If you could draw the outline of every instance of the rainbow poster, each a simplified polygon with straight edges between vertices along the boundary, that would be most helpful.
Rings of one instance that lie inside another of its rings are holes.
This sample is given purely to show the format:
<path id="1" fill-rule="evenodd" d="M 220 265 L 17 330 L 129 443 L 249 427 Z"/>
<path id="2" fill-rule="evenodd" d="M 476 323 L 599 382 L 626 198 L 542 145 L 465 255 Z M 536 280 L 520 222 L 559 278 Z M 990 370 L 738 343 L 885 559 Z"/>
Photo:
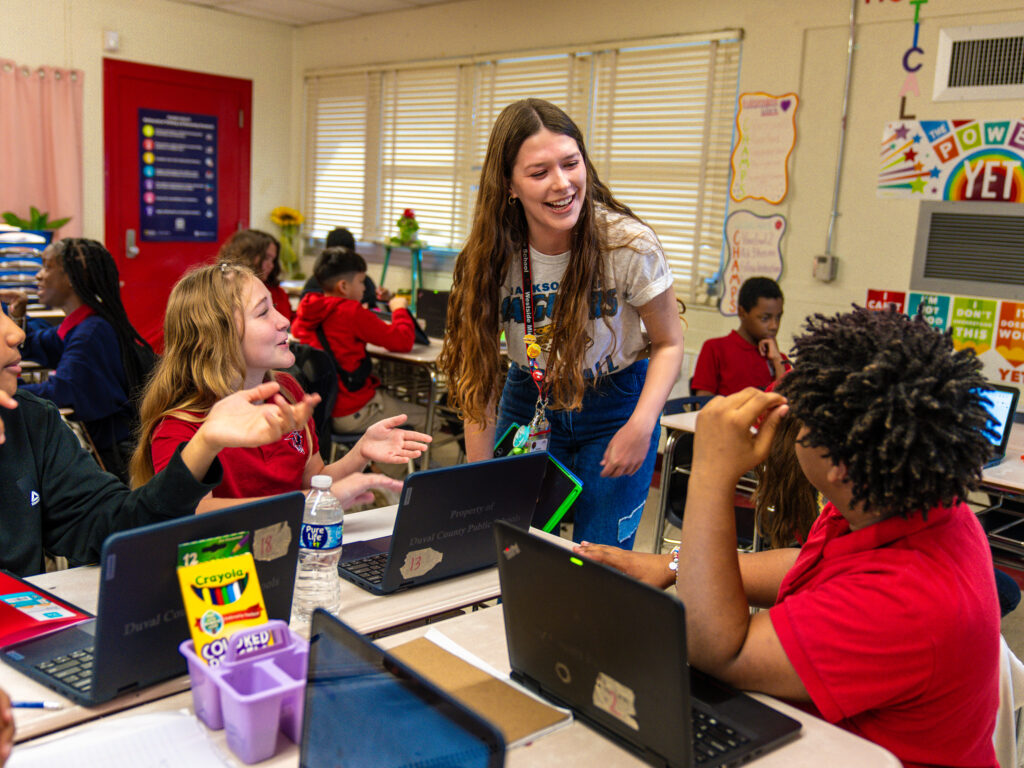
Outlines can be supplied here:
<path id="1" fill-rule="evenodd" d="M 884 198 L 914 198 L 925 200 L 1002 202 L 1024 203 L 1024 119 L 986 121 L 968 120 L 901 120 L 887 123 L 882 137 L 877 185 L 877 196 Z"/>

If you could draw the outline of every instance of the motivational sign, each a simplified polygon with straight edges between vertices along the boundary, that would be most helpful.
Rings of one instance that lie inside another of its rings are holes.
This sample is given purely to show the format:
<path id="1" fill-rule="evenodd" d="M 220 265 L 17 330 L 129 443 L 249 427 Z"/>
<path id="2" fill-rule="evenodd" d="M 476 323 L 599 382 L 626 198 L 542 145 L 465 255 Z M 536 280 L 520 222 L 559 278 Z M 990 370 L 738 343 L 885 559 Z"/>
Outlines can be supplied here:
<path id="1" fill-rule="evenodd" d="M 719 305 L 720 312 L 727 316 L 736 316 L 738 309 L 737 298 L 741 284 L 750 277 L 763 276 L 777 280 L 781 275 L 783 266 L 780 242 L 786 228 L 786 220 L 782 215 L 760 216 L 749 211 L 741 210 L 733 213 L 728 217 L 725 229 L 729 252 L 729 256 L 725 272 L 725 289 Z"/>
<path id="2" fill-rule="evenodd" d="M 883 132 L 880 166 L 877 179 L 877 196 L 884 198 L 914 198 L 928 200 L 1004 202 L 1024 203 L 1024 119 L 986 121 L 968 120 L 905 120 L 887 123 Z"/>
<path id="3" fill-rule="evenodd" d="M 737 141 L 732 154 L 732 182 L 730 188 L 730 197 L 738 202 L 748 198 L 760 199 L 776 205 L 783 200 L 788 192 L 788 160 L 795 144 L 796 134 L 795 120 L 798 98 L 794 92 L 778 96 L 757 92 L 741 94 L 736 120 L 737 126 Z"/>
<path id="4" fill-rule="evenodd" d="M 899 312 L 904 312 L 906 304 L 906 293 L 886 290 L 868 290 L 866 308 L 878 311 L 882 311 L 891 308 Z"/>
<path id="5" fill-rule="evenodd" d="M 955 350 L 973 349 L 982 365 L 982 375 L 988 380 L 1010 385 L 1024 386 L 1024 302 L 918 293 L 910 293 L 907 305 L 907 314 L 921 317 L 934 328 L 949 333 Z M 869 303 L 873 294 L 887 294 L 891 297 L 899 293 L 891 291 L 869 291 Z"/>
<path id="6" fill-rule="evenodd" d="M 140 239 L 144 241 L 212 242 L 217 240 L 217 117 L 146 109 L 139 109 L 138 129 L 140 169 Z"/>

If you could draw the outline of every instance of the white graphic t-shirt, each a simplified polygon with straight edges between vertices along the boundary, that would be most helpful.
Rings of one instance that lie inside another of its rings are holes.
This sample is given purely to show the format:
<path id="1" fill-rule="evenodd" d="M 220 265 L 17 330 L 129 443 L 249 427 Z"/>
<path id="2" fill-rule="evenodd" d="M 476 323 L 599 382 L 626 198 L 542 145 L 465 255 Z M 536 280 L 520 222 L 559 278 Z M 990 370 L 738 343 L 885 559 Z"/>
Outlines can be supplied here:
<path id="1" fill-rule="evenodd" d="M 587 378 L 604 375 L 625 368 L 643 356 L 646 344 L 637 307 L 644 305 L 671 287 L 673 279 L 659 241 L 651 229 L 636 220 L 598 206 L 595 211 L 606 227 L 607 241 L 612 248 L 603 255 L 605 284 L 595 288 L 591 300 L 591 321 L 588 333 L 594 342 L 585 355 L 583 376 Z M 531 247 L 530 256 L 533 290 L 534 330 L 543 351 L 537 363 L 545 369 L 552 314 L 559 287 L 569 260 L 569 252 L 556 255 L 543 254 Z M 521 366 L 529 365 L 524 341 L 522 266 L 520 253 L 512 259 L 500 296 L 500 323 L 505 332 L 509 358 Z"/>

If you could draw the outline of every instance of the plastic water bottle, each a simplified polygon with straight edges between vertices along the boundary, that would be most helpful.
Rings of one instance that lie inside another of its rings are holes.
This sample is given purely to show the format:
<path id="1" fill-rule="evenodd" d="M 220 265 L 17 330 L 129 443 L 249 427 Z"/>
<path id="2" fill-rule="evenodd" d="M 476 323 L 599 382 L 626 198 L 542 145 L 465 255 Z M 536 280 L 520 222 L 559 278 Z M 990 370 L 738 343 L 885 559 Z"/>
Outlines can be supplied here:
<path id="1" fill-rule="evenodd" d="M 332 478 L 326 475 L 315 475 L 311 482 L 312 488 L 305 502 L 303 521 L 300 532 L 298 564 L 292 610 L 293 619 L 300 623 L 308 623 L 315 608 L 320 607 L 335 613 L 340 607 L 340 585 L 337 566 L 342 550 L 343 509 L 340 503 L 330 492 Z"/>

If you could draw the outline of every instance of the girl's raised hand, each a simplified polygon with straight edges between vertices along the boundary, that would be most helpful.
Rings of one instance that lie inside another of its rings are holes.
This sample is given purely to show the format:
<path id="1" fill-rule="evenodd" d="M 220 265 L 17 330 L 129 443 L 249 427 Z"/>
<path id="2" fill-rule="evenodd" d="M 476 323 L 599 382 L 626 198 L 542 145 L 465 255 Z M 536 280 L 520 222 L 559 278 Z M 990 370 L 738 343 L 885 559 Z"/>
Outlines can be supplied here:
<path id="1" fill-rule="evenodd" d="M 266 382 L 256 387 L 235 393 L 219 401 L 211 408 L 201 429 L 206 440 L 217 449 L 228 447 L 253 447 L 267 444 L 278 440 L 286 434 L 303 428 L 312 414 L 313 408 L 319 401 L 319 395 L 308 395 L 300 402 L 291 404 L 278 394 L 279 386 L 276 382 Z"/>
<path id="2" fill-rule="evenodd" d="M 407 414 L 398 415 L 379 421 L 369 427 L 356 445 L 364 460 L 400 464 L 412 459 L 419 458 L 432 440 L 430 435 L 400 428 L 407 420 Z"/>

